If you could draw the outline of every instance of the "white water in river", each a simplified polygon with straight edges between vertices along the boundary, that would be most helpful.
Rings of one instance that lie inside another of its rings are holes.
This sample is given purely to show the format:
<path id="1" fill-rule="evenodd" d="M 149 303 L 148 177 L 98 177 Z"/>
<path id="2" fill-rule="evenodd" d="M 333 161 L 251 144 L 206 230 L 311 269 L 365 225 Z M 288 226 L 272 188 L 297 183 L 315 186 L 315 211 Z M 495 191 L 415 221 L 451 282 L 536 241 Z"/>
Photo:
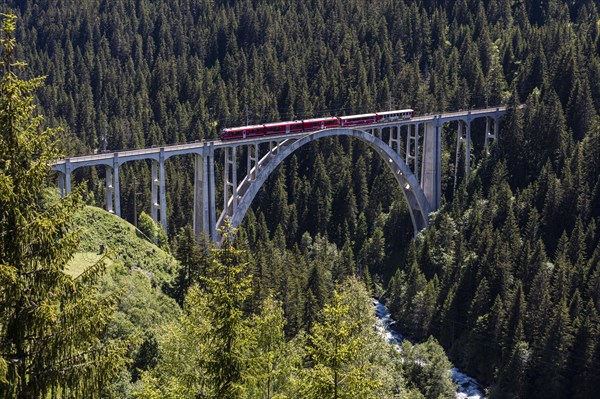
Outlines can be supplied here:
<path id="1" fill-rule="evenodd" d="M 458 385 L 458 390 L 455 395 L 457 399 L 485 399 L 482 387 L 476 380 L 468 376 L 455 368 L 452 368 L 452 375 L 454 382 Z M 376 314 L 378 322 L 378 329 L 384 336 L 387 342 L 399 344 L 406 338 L 399 333 L 396 332 L 392 325 L 396 322 L 392 319 L 387 307 L 374 298 L 373 300 L 376 310 Z"/>

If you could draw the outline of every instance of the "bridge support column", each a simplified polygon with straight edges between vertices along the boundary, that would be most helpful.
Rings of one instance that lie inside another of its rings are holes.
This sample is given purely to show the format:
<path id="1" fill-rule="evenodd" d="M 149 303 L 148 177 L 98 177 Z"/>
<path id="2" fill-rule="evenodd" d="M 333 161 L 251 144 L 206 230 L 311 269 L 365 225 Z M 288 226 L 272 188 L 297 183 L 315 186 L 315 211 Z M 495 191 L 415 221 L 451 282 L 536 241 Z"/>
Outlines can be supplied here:
<path id="1" fill-rule="evenodd" d="M 471 121 L 467 119 L 466 126 L 465 151 L 465 179 L 468 179 L 470 172 L 471 150 Z"/>
<path id="2" fill-rule="evenodd" d="M 258 143 L 253 145 L 248 145 L 247 150 L 248 148 L 247 167 L 247 171 L 248 181 L 255 181 L 258 174 L 258 166 L 259 156 Z"/>
<path id="3" fill-rule="evenodd" d="M 436 179 L 435 196 L 435 210 L 439 209 L 441 206 L 442 184 L 441 172 L 442 144 L 441 135 L 442 129 L 441 114 L 437 121 L 435 128 L 435 158 L 436 164 L 435 175 Z"/>
<path id="4" fill-rule="evenodd" d="M 278 155 L 280 152 L 280 147 L 281 141 L 277 141 L 273 142 L 269 142 L 269 146 L 271 155 Z"/>
<path id="5" fill-rule="evenodd" d="M 418 177 L 418 125 L 407 125 L 407 140 L 405 158 L 405 162 L 410 169 L 412 161 L 414 175 Z"/>
<path id="6" fill-rule="evenodd" d="M 381 134 L 381 129 L 377 128 L 373 127 L 375 128 L 370 129 L 370 134 L 375 137 L 380 139 L 380 141 L 382 137 Z"/>
<path id="7" fill-rule="evenodd" d="M 120 187 L 119 168 L 119 164 L 118 153 L 115 153 L 113 160 L 113 169 L 112 167 L 113 174 L 112 185 L 113 183 L 114 206 L 114 212 L 117 216 L 121 217 L 120 196 Z"/>
<path id="8" fill-rule="evenodd" d="M 237 186 L 237 174 L 236 159 L 237 147 L 225 148 L 225 158 L 224 181 L 224 211 L 226 216 L 231 217 L 237 208 L 238 199 Z M 231 186 L 231 194 L 232 206 L 230 210 L 229 206 L 230 193 L 229 189 Z M 273 149 L 271 149 L 271 153 L 273 153 Z M 270 145 L 272 147 L 271 142 Z"/>
<path id="9" fill-rule="evenodd" d="M 166 234 L 167 232 L 167 226 L 166 203 L 166 179 L 164 165 L 165 161 L 164 152 L 164 148 L 161 148 L 159 156 L 159 188 L 160 194 L 160 221 L 163 229 Z"/>
<path id="10" fill-rule="evenodd" d="M 498 116 L 493 118 L 494 124 L 494 128 L 493 132 L 491 131 L 490 122 L 491 118 L 490 117 L 486 117 L 486 130 L 484 146 L 487 149 L 491 143 L 496 141 L 498 136 L 499 124 L 499 120 Z"/>
<path id="11" fill-rule="evenodd" d="M 498 116 L 494 117 L 494 140 L 497 140 L 499 135 L 499 124 L 500 118 L 501 117 Z M 499 111 L 497 109 L 496 113 L 498 114 Z"/>
<path id="12" fill-rule="evenodd" d="M 460 119 L 458 122 L 458 127 L 456 144 L 455 155 L 455 167 L 454 180 L 453 189 L 455 192 L 457 184 L 457 179 L 459 167 L 459 158 L 461 146 L 462 138 L 463 140 L 462 133 L 463 122 Z"/>
<path id="13" fill-rule="evenodd" d="M 66 195 L 69 195 L 71 192 L 71 166 L 70 159 L 66 159 L 65 162 L 65 171 L 64 178 Z"/>
<path id="14" fill-rule="evenodd" d="M 232 151 L 232 175 L 233 203 L 232 216 L 236 212 L 238 204 L 238 194 L 237 171 L 237 147 L 233 147 L 231 153 Z M 279 153 L 279 145 L 277 148 L 277 153 Z"/>
<path id="15" fill-rule="evenodd" d="M 465 179 L 467 179 L 470 174 L 471 148 L 471 120 L 467 119 L 466 121 L 458 120 L 458 127 L 456 147 L 455 156 L 455 168 L 454 185 L 453 187 L 456 191 L 459 163 L 459 156 L 461 149 L 462 144 L 464 141 L 464 167 Z M 467 135 L 463 136 L 463 123 L 465 128 L 466 134 Z"/>
<path id="16" fill-rule="evenodd" d="M 437 117 L 434 117 L 434 122 L 429 122 L 424 124 L 424 131 L 423 158 L 421 172 L 421 186 L 428 201 L 431 210 L 437 210 L 441 205 L 441 123 Z"/>
<path id="17" fill-rule="evenodd" d="M 486 150 L 489 147 L 491 140 L 490 124 L 490 120 L 489 117 L 485 117 L 486 126 L 485 127 L 485 135 L 484 146 Z"/>
<path id="18" fill-rule="evenodd" d="M 159 202 L 158 195 L 159 184 L 158 173 L 158 163 L 152 159 L 151 164 L 152 183 L 151 188 L 151 216 L 153 221 L 157 223 L 159 222 L 158 215 Z"/>
<path id="19" fill-rule="evenodd" d="M 106 166 L 105 181 L 105 187 L 106 207 L 106 211 L 110 213 L 114 213 L 113 202 L 114 191 L 112 167 Z"/>
<path id="20" fill-rule="evenodd" d="M 419 128 L 419 124 L 414 124 L 416 125 L 412 125 L 414 129 L 414 174 L 417 178 L 418 181 L 419 177 Z"/>
<path id="21" fill-rule="evenodd" d="M 458 182 L 458 172 L 460 157 L 460 152 L 463 142 L 465 143 L 464 150 L 465 174 L 465 179 L 469 176 L 469 172 L 471 157 L 471 127 L 470 122 L 465 122 L 459 119 L 458 124 L 458 131 L 456 135 L 456 149 L 454 157 L 454 190 L 456 190 L 456 186 Z M 467 133 L 467 139 L 463 135 L 463 124 L 465 125 Z"/>
<path id="22" fill-rule="evenodd" d="M 57 175 L 58 184 L 59 190 L 59 194 L 61 198 L 65 196 L 65 174 L 61 172 L 58 172 Z"/>
<path id="23" fill-rule="evenodd" d="M 395 149 L 394 148 L 393 144 L 397 145 L 396 146 L 395 150 L 397 154 L 401 154 L 401 143 L 400 126 L 392 126 L 388 129 L 390 129 L 390 134 L 388 142 L 388 146 L 393 149 Z"/>
<path id="24" fill-rule="evenodd" d="M 198 238 L 203 231 L 210 235 L 209 226 L 209 192 L 208 175 L 207 148 L 205 144 L 202 151 L 202 155 L 195 154 L 194 159 L 194 169 L 195 173 L 194 178 L 194 204 L 193 225 L 194 235 Z"/>
<path id="25" fill-rule="evenodd" d="M 208 219 L 210 235 L 211 239 L 216 242 L 217 238 L 216 227 L 216 203 L 215 190 L 214 151 L 214 142 L 211 142 L 210 144 L 208 156 L 208 163 L 209 171 L 208 169 L 209 205 L 209 215 Z"/>

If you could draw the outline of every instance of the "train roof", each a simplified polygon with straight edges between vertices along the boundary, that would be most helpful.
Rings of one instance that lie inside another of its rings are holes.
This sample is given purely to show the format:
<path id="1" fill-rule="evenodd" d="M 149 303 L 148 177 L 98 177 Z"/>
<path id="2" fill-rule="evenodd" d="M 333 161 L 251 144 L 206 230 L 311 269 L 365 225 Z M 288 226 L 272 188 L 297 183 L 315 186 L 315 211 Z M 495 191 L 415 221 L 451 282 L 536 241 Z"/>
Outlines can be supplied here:
<path id="1" fill-rule="evenodd" d="M 413 112 L 413 109 L 404 109 L 400 110 L 398 110 L 379 112 L 376 114 L 380 115 L 385 115 L 396 114 L 400 113 Z"/>
<path id="2" fill-rule="evenodd" d="M 376 115 L 376 113 L 371 113 L 367 114 L 351 115 L 349 115 L 340 117 L 340 119 L 344 120 L 351 119 L 360 118 L 375 117 Z"/>
<path id="3" fill-rule="evenodd" d="M 237 127 L 229 128 L 224 128 L 223 131 L 229 132 L 233 132 L 247 130 L 252 129 L 263 128 L 263 125 L 250 125 L 248 126 Z"/>
<path id="4" fill-rule="evenodd" d="M 302 121 L 305 122 L 309 122 L 307 123 L 313 122 L 326 121 L 337 120 L 337 117 L 320 117 L 322 118 L 318 118 L 306 119 Z"/>
<path id="5" fill-rule="evenodd" d="M 264 124 L 265 127 L 284 126 L 288 126 L 286 125 L 293 124 L 302 123 L 302 121 L 301 120 L 297 120 L 295 121 L 276 122 L 275 122 Z"/>

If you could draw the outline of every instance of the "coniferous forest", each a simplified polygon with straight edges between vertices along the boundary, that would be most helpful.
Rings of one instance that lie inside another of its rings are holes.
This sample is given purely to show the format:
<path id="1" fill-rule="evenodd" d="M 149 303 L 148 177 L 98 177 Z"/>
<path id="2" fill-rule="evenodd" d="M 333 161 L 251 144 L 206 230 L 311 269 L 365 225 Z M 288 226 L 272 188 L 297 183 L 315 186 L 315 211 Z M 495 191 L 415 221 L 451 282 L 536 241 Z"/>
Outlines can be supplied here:
<path id="1" fill-rule="evenodd" d="M 133 0 L 29 1 L 6 0 L 0 7 L 2 16 L 0 119 L 0 398 L 454 398 L 450 361 L 483 384 L 489 398 L 595 398 L 600 379 L 600 6 L 599 1 L 467 0 L 278 0 Z M 225 231 L 225 244 L 219 249 L 192 234 L 193 158 L 173 157 L 166 162 L 168 236 L 150 219 L 151 175 L 149 162 L 131 162 L 121 166 L 121 215 L 139 230 L 93 207 L 104 208 L 104 168 L 79 168 L 72 177 L 77 186 L 72 195 L 60 199 L 48 164 L 59 157 L 215 139 L 223 127 L 413 107 L 416 115 L 507 105 L 497 140 L 487 152 L 483 147 L 483 122 L 472 123 L 471 174 L 466 177 L 455 125 L 445 125 L 442 134 L 442 208 L 430 216 L 429 228 L 414 236 L 409 209 L 391 171 L 364 143 L 346 137 L 321 139 L 299 149 L 279 167 L 259 192 L 239 231 Z M 419 345 L 405 342 L 399 353 L 384 342 L 374 329 L 373 295 L 385 301 L 402 332 Z M 96 258 L 99 243 L 109 250 Z M 87 256 L 92 266 L 76 266 Z"/>

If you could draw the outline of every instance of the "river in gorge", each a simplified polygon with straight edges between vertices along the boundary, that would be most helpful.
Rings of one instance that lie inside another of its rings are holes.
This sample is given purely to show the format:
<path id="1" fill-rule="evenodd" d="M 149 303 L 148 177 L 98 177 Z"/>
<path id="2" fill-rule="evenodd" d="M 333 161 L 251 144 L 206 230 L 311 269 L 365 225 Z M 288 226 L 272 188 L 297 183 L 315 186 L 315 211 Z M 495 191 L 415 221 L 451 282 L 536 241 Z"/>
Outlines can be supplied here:
<path id="1" fill-rule="evenodd" d="M 457 386 L 457 391 L 455 397 L 458 399 L 484 399 L 483 387 L 474 379 L 466 375 L 456 368 L 452 368 L 452 377 Z M 405 338 L 401 333 L 395 330 L 394 326 L 395 322 L 392 318 L 387 308 L 380 302 L 376 299 L 373 300 L 376 310 L 376 314 L 378 323 L 378 328 L 388 342 L 394 343 L 399 345 Z"/>

